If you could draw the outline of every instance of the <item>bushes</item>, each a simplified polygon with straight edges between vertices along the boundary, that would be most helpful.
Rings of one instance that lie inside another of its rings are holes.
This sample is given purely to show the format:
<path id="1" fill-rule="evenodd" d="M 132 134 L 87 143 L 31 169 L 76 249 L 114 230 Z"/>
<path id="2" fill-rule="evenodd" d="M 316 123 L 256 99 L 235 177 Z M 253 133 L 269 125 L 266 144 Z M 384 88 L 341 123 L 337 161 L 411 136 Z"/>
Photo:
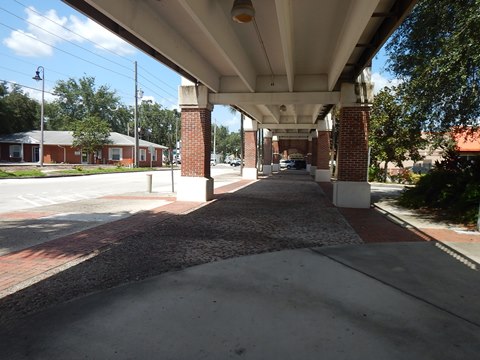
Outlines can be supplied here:
<path id="1" fill-rule="evenodd" d="M 477 223 L 478 210 L 480 199 L 480 157 L 473 160 L 468 160 L 464 158 L 460 158 L 454 151 L 451 150 L 446 153 L 445 160 L 436 163 L 434 169 L 420 179 L 415 187 L 407 189 L 401 196 L 399 200 L 400 205 L 412 208 L 423 208 L 438 209 L 444 211 L 451 220 L 458 221 L 465 223 Z"/>

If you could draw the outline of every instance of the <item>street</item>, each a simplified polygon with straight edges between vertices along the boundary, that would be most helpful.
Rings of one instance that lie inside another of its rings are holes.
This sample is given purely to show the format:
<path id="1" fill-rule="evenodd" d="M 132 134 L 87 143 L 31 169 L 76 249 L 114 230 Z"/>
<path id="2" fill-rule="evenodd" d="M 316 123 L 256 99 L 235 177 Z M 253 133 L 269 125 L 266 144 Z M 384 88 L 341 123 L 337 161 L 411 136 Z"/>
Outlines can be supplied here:
<path id="1" fill-rule="evenodd" d="M 152 192 L 158 195 L 171 195 L 171 170 L 166 168 L 159 171 L 119 173 L 83 176 L 74 176 L 25 179 L 0 179 L 0 194 L 1 198 L 0 213 L 9 212 L 40 207 L 44 206 L 61 204 L 109 196 L 147 191 L 147 175 L 152 175 Z M 212 177 L 217 178 L 216 185 L 221 185 L 230 176 L 238 176 L 240 169 L 219 165 L 211 169 Z M 180 169 L 174 169 L 174 186 L 180 176 Z"/>

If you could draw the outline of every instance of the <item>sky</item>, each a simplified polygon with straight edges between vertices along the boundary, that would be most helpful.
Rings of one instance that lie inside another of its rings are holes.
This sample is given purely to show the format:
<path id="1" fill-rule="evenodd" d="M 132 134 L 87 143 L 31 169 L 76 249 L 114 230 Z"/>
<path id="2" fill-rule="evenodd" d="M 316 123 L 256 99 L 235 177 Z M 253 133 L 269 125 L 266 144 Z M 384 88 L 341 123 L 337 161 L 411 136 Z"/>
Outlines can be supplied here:
<path id="1" fill-rule="evenodd" d="M 1 0 L 0 5 L 0 80 L 21 85 L 25 93 L 39 101 L 41 97 L 41 83 L 32 79 L 39 65 L 44 68 L 45 86 L 45 101 L 53 100 L 52 90 L 57 81 L 72 78 L 77 80 L 85 76 L 93 76 L 97 87 L 104 85 L 117 92 L 124 104 L 133 106 L 135 93 L 134 62 L 137 61 L 138 86 L 143 92 L 143 99 L 154 101 L 169 109 L 178 108 L 177 94 L 181 79 L 178 74 L 122 40 L 59 0 Z M 231 114 L 226 106 L 215 106 L 212 115 L 212 122 L 228 127 L 229 131 L 238 131 L 240 127 L 239 115 Z M 382 50 L 373 62 L 372 77 L 377 90 L 385 86 L 392 77 L 384 68 L 385 56 Z"/>

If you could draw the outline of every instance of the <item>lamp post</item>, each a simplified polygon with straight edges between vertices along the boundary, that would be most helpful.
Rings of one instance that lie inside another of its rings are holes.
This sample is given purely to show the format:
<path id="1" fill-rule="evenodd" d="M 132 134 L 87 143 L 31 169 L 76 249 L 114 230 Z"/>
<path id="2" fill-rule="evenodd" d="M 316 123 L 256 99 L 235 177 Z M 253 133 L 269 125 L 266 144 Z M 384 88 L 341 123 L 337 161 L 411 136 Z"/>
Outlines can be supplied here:
<path id="1" fill-rule="evenodd" d="M 39 154 L 39 163 L 41 167 L 43 167 L 44 149 L 44 86 L 45 82 L 44 67 L 42 66 L 38 66 L 36 71 L 36 75 L 32 78 L 37 81 L 42 81 L 42 88 L 41 107 L 40 128 L 41 132 L 41 136 Z M 42 75 L 41 77 L 40 75 L 40 71 Z"/>

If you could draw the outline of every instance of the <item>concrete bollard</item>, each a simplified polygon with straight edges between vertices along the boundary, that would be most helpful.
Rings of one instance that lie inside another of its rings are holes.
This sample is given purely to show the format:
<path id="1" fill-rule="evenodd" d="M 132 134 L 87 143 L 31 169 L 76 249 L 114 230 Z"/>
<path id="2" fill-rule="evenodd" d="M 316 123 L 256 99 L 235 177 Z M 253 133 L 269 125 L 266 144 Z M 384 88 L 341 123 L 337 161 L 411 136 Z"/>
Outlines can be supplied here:
<path id="1" fill-rule="evenodd" d="M 147 192 L 150 193 L 152 192 L 152 174 L 146 174 L 147 178 Z"/>

